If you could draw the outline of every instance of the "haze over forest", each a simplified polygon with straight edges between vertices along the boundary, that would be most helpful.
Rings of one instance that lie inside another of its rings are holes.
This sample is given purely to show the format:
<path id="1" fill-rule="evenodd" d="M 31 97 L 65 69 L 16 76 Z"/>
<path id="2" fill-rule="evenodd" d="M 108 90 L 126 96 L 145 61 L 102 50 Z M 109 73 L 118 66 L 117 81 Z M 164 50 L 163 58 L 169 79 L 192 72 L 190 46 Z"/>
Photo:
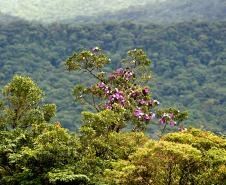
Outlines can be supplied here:
<path id="1" fill-rule="evenodd" d="M 136 1 L 103 1 L 99 0 L 89 1 L 70 0 L 66 1 L 34 1 L 28 0 L 7 1 L 1 0 L 0 4 L 2 15 L 0 20 L 2 21 L 0 38 L 1 46 L 1 69 L 2 73 L 1 85 L 5 84 L 15 73 L 28 74 L 44 88 L 47 102 L 52 101 L 56 103 L 58 107 L 57 119 L 61 120 L 64 126 L 73 130 L 78 129 L 80 124 L 80 108 L 74 104 L 71 94 L 71 90 L 78 78 L 64 71 L 63 62 L 72 52 L 84 49 L 89 49 L 96 45 L 104 49 L 114 61 L 111 67 L 115 68 L 128 49 L 141 48 L 145 50 L 153 61 L 153 69 L 155 81 L 154 95 L 165 101 L 168 105 L 172 103 L 176 106 L 180 106 L 190 112 L 189 123 L 193 125 L 205 126 L 210 129 L 219 132 L 226 129 L 223 122 L 225 115 L 225 89 L 223 80 L 225 76 L 224 69 L 225 52 L 224 47 L 225 43 L 225 29 L 226 5 L 224 0 L 208 0 L 204 1 L 180 0 L 154 1 L 150 0 Z M 34 20 L 37 22 L 25 22 Z M 122 21 L 130 21 L 129 24 Z M 46 71 L 52 71 L 49 75 Z M 178 96 L 183 97 L 178 100 Z"/>
<path id="2" fill-rule="evenodd" d="M 95 0 L 91 1 L 87 0 L 82 1 L 78 0 L 68 0 L 64 1 L 58 0 L 50 1 L 52 0 L 0 0 L 1 13 L 6 14 L 28 20 L 34 20 L 44 22 L 54 22 L 74 20 L 79 21 L 100 21 L 112 19 L 113 20 L 126 20 L 128 19 L 133 20 L 150 21 L 158 23 L 161 22 L 171 22 L 188 21 L 193 19 L 200 20 L 223 20 L 225 17 L 226 4 L 224 0 L 195 0 L 197 1 L 189 0 L 142 0 L 138 1 L 132 0 L 127 1 L 119 0 Z"/>
<path id="3" fill-rule="evenodd" d="M 149 185 L 220 185 L 226 184 L 226 36 L 226 0 L 28 0 L 0 0 L 0 167 L 0 185 L 141 185 L 145 184 Z"/>

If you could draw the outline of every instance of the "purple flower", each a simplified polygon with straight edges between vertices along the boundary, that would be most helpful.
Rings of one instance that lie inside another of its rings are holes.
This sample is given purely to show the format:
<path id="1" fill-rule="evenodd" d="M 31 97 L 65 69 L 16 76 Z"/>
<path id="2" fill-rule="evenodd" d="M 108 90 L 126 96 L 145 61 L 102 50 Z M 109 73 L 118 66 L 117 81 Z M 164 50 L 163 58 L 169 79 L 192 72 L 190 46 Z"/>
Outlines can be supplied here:
<path id="1" fill-rule="evenodd" d="M 147 95 L 149 92 L 149 88 L 144 88 L 142 91 L 144 95 Z"/>
<path id="2" fill-rule="evenodd" d="M 182 132 L 183 131 L 187 131 L 187 128 L 181 127 L 177 129 L 179 130 L 178 131 Z"/>
<path id="3" fill-rule="evenodd" d="M 156 117 L 155 113 L 151 113 L 151 119 L 154 119 Z"/>
<path id="4" fill-rule="evenodd" d="M 114 97 L 118 100 L 120 100 L 124 99 L 123 92 L 118 90 L 117 88 L 115 89 L 116 91 L 115 95 L 114 93 L 113 96 Z"/>
<path id="5" fill-rule="evenodd" d="M 99 88 L 104 88 L 105 86 L 106 85 L 102 82 L 101 81 L 98 85 Z"/>
<path id="6" fill-rule="evenodd" d="M 126 104 L 125 100 L 123 100 L 119 103 L 123 106 L 127 105 Z"/>
<path id="7" fill-rule="evenodd" d="M 151 118 L 151 116 L 147 114 L 145 114 L 144 117 L 145 120 L 150 120 Z"/>
<path id="8" fill-rule="evenodd" d="M 114 102 L 115 98 L 115 96 L 114 95 L 110 95 L 109 100 L 111 101 L 109 102 Z"/>
<path id="9" fill-rule="evenodd" d="M 148 100 L 148 102 L 147 102 L 149 106 L 153 106 L 153 100 Z"/>
<path id="10" fill-rule="evenodd" d="M 110 92 L 109 87 L 105 87 L 104 91 L 105 95 L 109 94 Z"/>
<path id="11" fill-rule="evenodd" d="M 145 100 L 141 99 L 140 101 L 139 99 L 139 104 L 142 105 L 146 105 L 147 103 Z"/>
<path id="12" fill-rule="evenodd" d="M 109 98 L 109 102 L 113 103 L 117 103 L 123 106 L 125 106 L 126 101 L 122 91 L 119 91 L 116 87 L 115 91 L 117 91 L 115 93 L 110 95 Z"/>
<path id="13" fill-rule="evenodd" d="M 117 71 L 115 72 L 119 73 L 123 72 L 123 68 L 119 68 L 115 70 Z"/>
<path id="14" fill-rule="evenodd" d="M 120 99 L 121 95 L 119 93 L 115 93 L 114 95 L 116 99 Z"/>
<path id="15" fill-rule="evenodd" d="M 170 122 L 170 126 L 175 126 L 176 124 L 176 122 L 172 121 Z"/>
<path id="16" fill-rule="evenodd" d="M 116 75 L 120 75 L 118 76 L 123 75 L 124 71 L 123 68 L 120 68 L 116 70 Z"/>
<path id="17" fill-rule="evenodd" d="M 169 113 L 169 117 L 172 119 L 174 116 L 175 115 L 171 113 L 170 115 Z"/>
<path id="18" fill-rule="evenodd" d="M 178 127 L 178 131 L 181 131 L 179 132 L 183 131 L 183 129 L 181 126 L 179 129 Z"/>
<path id="19" fill-rule="evenodd" d="M 99 47 L 95 47 L 91 50 L 94 52 L 96 52 L 100 51 L 100 48 Z"/>
<path id="20" fill-rule="evenodd" d="M 165 119 L 163 118 L 162 117 L 159 121 L 159 123 L 165 123 Z"/>
<path id="21" fill-rule="evenodd" d="M 127 71 L 124 76 L 125 76 L 126 80 L 128 80 L 133 77 L 133 73 L 131 71 Z"/>
<path id="22" fill-rule="evenodd" d="M 135 91 L 132 91 L 130 94 L 130 96 L 134 98 L 135 99 L 140 96 L 140 93 Z"/>
<path id="23" fill-rule="evenodd" d="M 141 117 L 145 114 L 140 110 L 142 109 L 138 108 L 134 111 L 134 116 L 139 118 L 143 118 Z"/>
<path id="24" fill-rule="evenodd" d="M 111 110 L 112 108 L 112 107 L 108 102 L 105 107 L 107 109 Z"/>

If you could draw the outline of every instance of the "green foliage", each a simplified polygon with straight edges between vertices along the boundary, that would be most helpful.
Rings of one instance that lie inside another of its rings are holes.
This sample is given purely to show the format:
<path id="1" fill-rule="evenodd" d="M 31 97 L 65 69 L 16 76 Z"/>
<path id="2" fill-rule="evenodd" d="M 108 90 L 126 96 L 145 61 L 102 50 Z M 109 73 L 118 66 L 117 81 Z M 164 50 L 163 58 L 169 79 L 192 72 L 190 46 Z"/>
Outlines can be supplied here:
<path id="1" fill-rule="evenodd" d="M 39 105 L 42 97 L 42 92 L 36 84 L 28 77 L 15 76 L 11 82 L 5 86 L 3 93 L 5 100 L 1 104 L 0 157 L 0 184 L 9 185 L 38 185 L 42 184 L 51 185 L 67 185 L 74 184 L 83 185 L 106 184 L 154 184 L 158 185 L 165 184 L 217 184 L 225 184 L 226 174 L 226 143 L 225 139 L 210 132 L 192 128 L 186 129 L 178 133 L 171 133 L 164 136 L 159 141 L 155 141 L 145 136 L 143 132 L 127 132 L 122 129 L 115 129 L 116 127 L 125 128 L 125 113 L 130 114 L 124 107 L 117 102 L 112 105 L 112 109 L 104 109 L 96 113 L 88 112 L 83 112 L 83 125 L 78 136 L 61 127 L 61 122 L 56 122 L 53 124 L 48 123 L 55 114 L 56 106 L 52 104 Z M 161 118 L 166 123 L 172 119 L 172 115 L 179 121 L 183 120 L 186 114 L 178 112 L 178 110 L 170 108 L 161 110 L 157 112 Z M 8 118 L 18 109 L 23 111 L 23 119 L 18 119 L 17 125 Z M 144 53 L 138 49 L 138 55 L 132 55 L 136 59 L 135 66 L 139 59 L 139 55 Z M 121 82 L 119 82 L 115 84 L 115 87 L 120 84 L 120 88 L 127 85 L 127 81 Z M 148 93 L 147 87 L 139 87 L 144 95 Z M 141 79 L 145 82 L 147 78 L 143 78 L 140 74 Z M 134 50 L 133 54 L 137 54 L 137 50 Z M 143 57 L 140 62 L 145 61 Z M 136 81 L 135 77 L 132 78 Z"/>
<path id="2" fill-rule="evenodd" d="M 13 185 L 19 184 L 23 185 L 34 184 L 56 184 L 60 182 L 66 182 L 72 180 L 75 182 L 87 182 L 85 176 L 80 175 L 76 175 L 76 169 L 71 167 L 72 163 L 76 162 L 79 158 L 80 141 L 74 134 L 70 134 L 66 129 L 62 128 L 59 122 L 56 122 L 54 126 L 45 122 L 49 121 L 55 115 L 56 107 L 54 104 L 46 104 L 42 106 L 39 106 L 42 98 L 42 91 L 29 77 L 15 76 L 10 83 L 5 86 L 3 90 L 3 94 L 5 100 L 1 107 L 1 113 L 0 148 L 0 184 L 8 184 Z M 54 173 L 57 177 L 56 182 L 52 180 L 53 173 L 62 168 L 62 174 L 58 173 Z M 68 171 L 71 173 L 64 173 Z"/>
<path id="3" fill-rule="evenodd" d="M 213 134 L 213 133 L 206 131 L 199 130 L 199 129 L 192 128 L 180 133 L 174 133 L 170 134 L 170 133 L 163 137 L 162 136 L 162 140 L 178 143 L 187 144 L 191 145 L 196 148 L 202 151 L 203 150 L 208 150 L 212 148 L 221 148 L 226 149 L 226 142 L 224 138 L 218 136 Z"/>
<path id="4" fill-rule="evenodd" d="M 126 132 L 130 130 L 141 131 L 145 130 L 147 125 L 153 126 L 152 122 L 144 122 L 143 117 L 135 116 L 138 103 L 136 98 L 130 98 L 126 96 L 127 104 L 123 107 L 123 101 L 108 102 L 111 109 L 106 109 L 105 104 L 110 95 L 103 100 L 104 92 L 96 82 L 102 82 L 112 88 L 114 94 L 120 90 L 127 95 L 133 89 L 141 94 L 141 99 L 146 100 L 159 99 L 168 106 L 175 105 L 190 108 L 193 124 L 200 127 L 205 123 L 207 128 L 216 132 L 224 130 L 225 102 L 225 67 L 224 63 L 225 55 L 225 22 L 211 23 L 186 23 L 169 26 L 159 26 L 151 24 L 139 24 L 127 22 L 121 23 L 109 23 L 85 25 L 67 25 L 55 24 L 46 26 L 19 21 L 8 24 L 4 23 L 0 27 L 1 60 L 0 77 L 2 86 L 11 78 L 13 79 L 3 88 L 3 95 L 0 104 L 0 184 L 6 185 L 51 184 L 198 184 L 225 184 L 226 174 L 226 148 L 225 139 L 212 133 L 191 128 L 187 130 L 181 125 L 182 132 L 164 135 L 159 141 L 151 140 L 141 132 Z M 87 104 L 92 105 L 88 110 L 94 110 L 98 113 L 82 112 L 83 123 L 78 136 L 61 127 L 61 122 L 50 123 L 56 111 L 56 105 L 44 102 L 57 102 L 59 114 L 56 120 L 62 120 L 62 124 L 72 129 L 74 123 L 78 129 L 80 123 L 78 116 L 83 109 L 74 105 L 69 89 L 75 84 L 85 84 L 74 89 L 74 98 L 85 104 L 84 110 Z M 175 108 L 168 109 L 162 106 L 156 113 L 157 117 L 167 126 L 176 119 L 178 125 L 188 115 Z M 61 63 L 73 50 L 85 50 L 80 53 L 74 53 L 66 62 L 68 71 L 75 70 L 79 71 L 77 75 L 65 73 Z M 43 88 L 47 94 L 47 100 L 43 100 L 42 90 L 29 77 L 19 76 L 12 77 L 15 73 L 32 75 Z M 117 72 L 109 73 L 112 69 L 124 67 L 121 77 Z M 94 46 L 101 46 L 109 52 L 104 54 L 98 47 L 91 51 L 87 50 Z M 130 74 L 132 67 L 134 73 L 129 80 L 125 78 L 125 74 Z M 120 58 L 125 58 L 124 52 L 131 49 L 127 58 L 121 62 Z M 148 113 L 151 107 L 141 106 L 143 112 Z M 153 96 L 147 96 L 146 92 L 149 87 Z M 113 74 L 115 80 L 109 81 L 109 74 Z M 134 50 L 135 46 L 148 52 L 147 56 L 141 49 Z M 150 76 L 150 66 L 154 69 L 154 74 Z M 107 55 L 112 56 L 111 64 Z M 153 105 L 157 106 L 158 102 L 154 100 Z M 173 127 L 166 127 L 167 132 Z M 148 56 L 153 59 L 151 64 Z M 109 68 L 104 66 L 110 64 Z M 157 91 L 156 87 L 162 89 Z"/>
<path id="5" fill-rule="evenodd" d="M 78 160 L 79 156 L 78 152 L 80 145 L 78 138 L 72 134 L 70 134 L 64 129 L 53 125 L 43 124 L 38 125 L 33 125 L 31 131 L 27 130 L 16 130 L 4 132 L 6 137 L 0 142 L 2 142 L 1 146 L 3 150 L 1 150 L 1 157 L 0 166 L 4 168 L 0 175 L 1 178 L 0 181 L 3 184 L 44 184 L 53 183 L 51 173 L 55 173 L 55 169 L 62 169 L 62 174 L 58 174 L 57 180 L 62 181 L 66 181 L 71 178 L 70 175 L 71 173 L 74 178 L 77 169 L 72 168 L 70 165 Z M 70 173 L 70 174 L 65 173 L 70 170 Z M 51 174 L 46 176 L 49 172 Z M 17 137 L 16 132 L 18 135 Z"/>
<path id="6" fill-rule="evenodd" d="M 125 68 L 120 68 L 110 73 L 104 72 L 103 69 L 111 60 L 103 53 L 102 53 L 100 48 L 96 47 L 89 51 L 84 51 L 72 54 L 65 62 L 66 68 L 69 71 L 77 71 L 88 74 L 98 82 L 87 87 L 79 84 L 74 89 L 73 93 L 75 97 L 75 100 L 79 100 L 81 103 L 85 103 L 93 107 L 98 112 L 97 114 L 85 113 L 83 114 L 86 126 L 87 124 L 99 134 L 105 134 L 112 131 L 118 132 L 129 127 L 133 131 L 143 131 L 147 129 L 150 122 L 156 117 L 155 108 L 160 103 L 156 100 L 152 99 L 149 87 L 145 86 L 151 80 L 150 67 L 151 62 L 148 58 L 144 51 L 140 49 L 129 50 L 127 58 L 122 60 L 123 66 Z M 170 108 L 165 110 L 157 110 L 157 114 L 160 119 L 159 122 L 165 125 L 163 131 L 164 131 L 167 125 L 173 126 L 177 125 L 176 121 L 180 122 L 187 118 L 187 113 Z"/>
<path id="7" fill-rule="evenodd" d="M 45 175 L 49 171 L 55 168 L 63 169 L 61 174 L 59 174 L 58 181 L 62 174 L 62 181 L 64 181 L 64 178 L 71 178 L 66 176 L 63 171 L 64 169 L 67 170 L 67 165 L 78 160 L 78 153 L 79 143 L 78 139 L 74 136 L 69 134 L 65 129 L 56 127 L 52 125 L 50 128 L 46 127 L 44 132 L 36 137 L 32 138 L 32 146 L 24 146 L 16 153 L 9 155 L 9 160 L 10 164 L 15 164 L 17 167 L 16 174 L 24 173 L 24 170 L 29 170 L 34 177 L 39 176 L 42 183 L 50 181 Z M 22 179 L 18 179 L 19 182 Z M 47 176 L 50 178 L 52 176 Z"/>
<path id="8" fill-rule="evenodd" d="M 51 118 L 55 116 L 56 110 L 56 105 L 54 104 L 47 104 L 43 105 L 42 109 L 44 116 L 45 121 L 49 122 L 51 119 Z"/>
<path id="9" fill-rule="evenodd" d="M 67 59 L 65 63 L 67 68 L 67 70 L 71 71 L 74 70 L 84 70 L 87 72 L 91 71 L 95 69 L 99 70 L 100 69 L 104 67 L 105 65 L 109 63 L 109 58 L 107 58 L 107 56 L 101 53 L 96 53 L 89 51 L 85 51 L 78 53 L 74 53 L 72 56 Z M 100 51 L 100 49 L 98 47 L 96 50 Z"/>
<path id="10" fill-rule="evenodd" d="M 202 131 L 197 129 L 192 129 L 179 133 L 174 133 L 168 134 L 161 139 L 161 141 L 148 141 L 145 146 L 139 149 L 133 154 L 129 156 L 129 160 L 120 160 L 112 164 L 114 168 L 105 170 L 105 176 L 103 179 L 106 183 L 111 184 L 159 184 L 157 185 L 166 184 L 224 184 L 226 175 L 225 140 L 211 133 Z M 200 138 L 211 140 L 215 145 L 210 146 L 210 148 L 201 147 L 197 147 L 197 143 L 203 144 Z M 197 140 L 190 137 L 191 133 L 197 138 Z M 181 135 L 181 142 L 177 139 Z M 218 144 L 220 141 L 223 145 L 223 147 Z"/>
<path id="11" fill-rule="evenodd" d="M 63 184 L 71 185 L 69 184 L 74 185 L 72 184 L 88 185 L 90 181 L 90 180 L 87 176 L 83 175 L 76 174 L 76 176 L 72 171 L 68 170 L 64 170 L 60 169 L 61 170 L 54 169 L 53 171 L 49 172 L 48 173 L 48 177 L 51 184 L 56 185 L 65 185 Z"/>
<path id="12" fill-rule="evenodd" d="M 114 132 L 107 133 L 100 136 L 91 128 L 85 126 L 81 128 L 81 141 L 83 149 L 82 148 L 81 158 L 77 164 L 80 168 L 81 172 L 91 177 L 92 181 L 97 183 L 97 184 L 101 182 L 101 178 L 103 174 L 104 169 L 111 167 L 111 162 L 116 161 L 122 159 L 128 159 L 128 156 L 136 151 L 139 147 L 144 145 L 144 144 L 149 139 L 142 133 L 130 133 L 124 132 L 120 133 Z"/>
<path id="13" fill-rule="evenodd" d="M 106 12 L 118 11 L 118 10 L 130 7 L 132 5 L 141 5 L 145 4 L 148 0 L 135 1 L 135 0 L 126 1 L 120 0 L 113 1 L 107 0 L 104 1 L 100 0 L 91 1 L 87 0 L 68 0 L 64 3 L 60 0 L 50 1 L 46 1 L 28 0 L 18 1 L 16 2 L 12 0 L 6 1 L 0 1 L 1 11 L 3 12 L 29 20 L 33 20 L 45 22 L 49 22 L 64 21 L 68 19 L 73 19 L 76 17 L 97 15 Z"/>
<path id="14" fill-rule="evenodd" d="M 224 138 L 217 136 L 210 132 L 192 128 L 179 134 L 178 133 L 174 133 L 168 134 L 162 138 L 162 140 L 167 141 L 178 143 L 188 144 L 195 148 L 199 149 L 203 154 L 203 160 L 208 168 L 208 170 L 207 170 L 200 175 L 200 183 L 202 182 L 208 184 L 210 183 L 215 184 L 223 184 L 225 183 L 226 171 L 225 164 L 226 166 L 226 141 Z"/>
<path id="15" fill-rule="evenodd" d="M 73 22 L 73 20 L 85 22 L 92 20 L 97 22 L 111 20 L 125 20 L 148 21 L 160 23 L 171 23 L 192 20 L 221 20 L 225 18 L 225 0 L 206 0 L 205 1 L 199 0 L 194 1 L 192 0 L 143 0 L 138 1 L 132 0 L 127 1 L 119 0 L 112 1 L 108 0 L 95 0 L 91 1 L 87 0 L 68 0 L 65 2 L 58 0 L 53 1 L 47 0 L 22 0 L 24 1 L 2 0 L 0 4 L 2 12 L 28 20 L 34 20 L 44 22 L 55 22 L 64 21 Z"/>
<path id="16" fill-rule="evenodd" d="M 123 128 L 124 126 L 123 112 L 125 111 L 124 109 L 120 108 L 121 111 L 117 113 L 112 111 L 113 110 L 105 110 L 98 113 L 82 112 L 84 125 L 82 126 L 82 130 L 84 127 L 88 127 L 93 128 L 91 129 L 95 131 L 95 134 L 101 136 L 101 135 L 105 135 L 112 131 L 112 127 L 114 127 L 116 132 L 118 128 Z"/>
<path id="17" fill-rule="evenodd" d="M 42 107 L 38 107 L 43 97 L 43 94 L 40 88 L 28 77 L 18 76 L 17 75 L 13 77 L 12 81 L 7 84 L 3 89 L 3 93 L 4 101 L 2 105 L 2 119 L 4 123 L 6 129 L 11 129 L 9 128 L 15 129 L 16 127 L 25 128 L 29 128 L 32 124 L 37 123 L 35 124 L 41 123 L 45 121 L 50 121 L 51 117 L 55 116 L 56 106 L 53 104 L 47 104 Z"/>
<path id="18" fill-rule="evenodd" d="M 153 98 L 161 100 L 166 106 L 174 105 L 182 110 L 189 110 L 190 115 L 187 122 L 196 127 L 203 128 L 219 133 L 224 133 L 225 127 L 224 121 L 226 113 L 225 102 L 225 52 L 224 48 L 225 44 L 225 22 L 217 22 L 213 23 L 203 22 L 196 22 L 182 23 L 169 26 L 160 26 L 149 23 L 145 24 L 140 24 L 133 22 L 129 22 L 119 23 L 115 22 L 98 24 L 85 24 L 81 25 L 77 24 L 64 25 L 58 24 L 48 25 L 30 24 L 22 21 L 18 21 L 13 23 L 1 24 L 0 28 L 1 44 L 1 51 L 0 86 L 2 87 L 12 78 L 14 74 L 25 74 L 32 77 L 40 86 L 45 92 L 44 103 L 50 103 L 54 102 L 57 106 L 57 113 L 56 120 L 61 120 L 62 125 L 67 128 L 78 131 L 81 124 L 81 119 L 80 114 L 83 110 L 78 104 L 74 103 L 71 90 L 75 84 L 80 84 L 85 82 L 89 85 L 95 82 L 90 76 L 80 73 L 76 74 L 72 73 L 65 73 L 62 62 L 74 51 L 88 50 L 94 46 L 99 46 L 103 48 L 107 51 L 107 55 L 112 59 L 110 66 L 106 71 L 121 67 L 121 58 L 125 58 L 126 51 L 135 48 L 140 48 L 147 52 L 148 56 L 152 59 L 151 67 L 153 72 L 151 86 L 152 86 Z M 149 130 L 152 134 L 155 130 Z"/>
<path id="19" fill-rule="evenodd" d="M 28 77 L 14 76 L 14 77 L 10 83 L 4 87 L 3 92 L 3 94 L 12 106 L 18 106 L 18 105 L 29 108 L 37 105 L 42 98 L 42 92 L 32 80 Z"/>
<path id="20" fill-rule="evenodd" d="M 192 1 L 194 0 L 160 0 L 156 1 L 148 0 L 146 5 L 138 6 L 134 6 L 130 8 L 122 10 L 122 11 L 105 14 L 105 16 L 99 16 L 95 20 L 99 21 L 102 20 L 116 20 L 120 21 L 121 20 L 131 20 L 142 21 L 146 22 L 149 21 L 156 23 L 163 24 L 169 24 L 194 20 L 202 21 L 206 20 L 207 21 L 225 20 L 225 16 L 224 12 L 226 5 L 224 0 L 214 0 L 216 1 L 208 0 L 204 1 L 200 0 Z"/>

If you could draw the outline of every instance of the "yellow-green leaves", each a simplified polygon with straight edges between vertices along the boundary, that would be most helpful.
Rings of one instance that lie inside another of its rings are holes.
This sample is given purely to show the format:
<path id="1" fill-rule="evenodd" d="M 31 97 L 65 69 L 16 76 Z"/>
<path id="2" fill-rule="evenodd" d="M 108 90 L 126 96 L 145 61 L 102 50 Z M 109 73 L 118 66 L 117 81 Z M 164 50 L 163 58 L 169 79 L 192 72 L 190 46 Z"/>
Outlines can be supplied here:
<path id="1" fill-rule="evenodd" d="M 93 51 L 83 51 L 79 53 L 75 53 L 71 56 L 65 61 L 66 69 L 69 71 L 76 71 L 78 70 L 91 71 L 95 69 L 99 69 L 103 68 L 106 64 L 110 63 L 110 59 L 104 54 L 102 53 L 100 49 L 98 49 L 98 50 L 94 48 Z"/>
<path id="2" fill-rule="evenodd" d="M 13 78 L 3 89 L 3 94 L 10 104 L 16 108 L 22 107 L 20 108 L 26 109 L 30 108 L 36 105 L 40 102 L 43 97 L 43 93 L 41 89 L 31 80 L 31 78 L 24 76 L 19 76 L 17 75 L 13 77 Z"/>
<path id="3" fill-rule="evenodd" d="M 54 185 L 60 185 L 65 183 L 65 184 L 69 183 L 74 184 L 87 184 L 91 181 L 90 180 L 86 175 L 80 174 L 76 174 L 69 168 L 70 169 L 65 168 L 67 169 L 53 169 L 52 171 L 48 172 L 47 176 L 49 180 L 50 183 Z"/>
<path id="4" fill-rule="evenodd" d="M 45 121 L 48 122 L 49 122 L 51 118 L 55 116 L 56 110 L 56 105 L 54 104 L 47 104 L 43 105 L 42 109 L 44 116 Z"/>
<path id="5" fill-rule="evenodd" d="M 186 131 L 184 131 L 180 133 L 174 133 L 168 134 L 163 137 L 162 136 L 162 140 L 174 142 L 179 143 L 188 144 L 193 146 L 194 147 L 199 149 L 200 150 L 204 150 L 206 151 L 212 148 L 213 147 L 226 149 L 226 140 L 223 138 L 212 133 L 207 131 L 203 131 L 199 129 L 191 128 Z"/>
<path id="6" fill-rule="evenodd" d="M 4 102 L 2 108 L 2 112 L 1 119 L 4 124 L 5 128 L 11 128 L 15 129 L 16 127 L 27 128 L 33 124 L 39 124 L 45 121 L 49 122 L 51 118 L 55 115 L 56 107 L 54 104 L 47 104 L 42 107 L 40 105 L 43 98 L 43 93 L 36 83 L 33 82 L 31 78 L 24 76 L 20 76 L 16 75 L 3 89 Z"/>
<path id="7" fill-rule="evenodd" d="M 177 133 L 168 134 L 159 141 L 150 140 L 142 147 L 129 156 L 129 160 L 119 160 L 116 162 L 112 163 L 113 167 L 114 168 L 105 170 L 104 177 L 104 181 L 109 184 L 124 184 L 122 185 L 131 184 L 135 185 L 144 184 L 158 185 L 173 184 L 190 184 L 194 183 L 199 185 L 204 184 L 225 184 L 226 170 L 226 151 L 224 147 L 225 140 L 222 138 L 217 136 L 212 133 L 203 131 L 196 129 L 190 129 L 190 130 Z M 205 140 L 212 143 L 207 148 L 203 141 Z"/>
<path id="8" fill-rule="evenodd" d="M 122 115 L 125 111 L 122 107 L 117 106 L 119 110 L 118 112 L 115 112 L 111 110 L 105 110 L 98 113 L 84 112 L 82 113 L 83 117 L 84 126 L 87 126 L 91 128 L 95 131 L 97 135 L 105 135 L 109 133 L 107 132 L 114 131 L 118 131 L 122 128 L 124 127 L 124 119 Z"/>

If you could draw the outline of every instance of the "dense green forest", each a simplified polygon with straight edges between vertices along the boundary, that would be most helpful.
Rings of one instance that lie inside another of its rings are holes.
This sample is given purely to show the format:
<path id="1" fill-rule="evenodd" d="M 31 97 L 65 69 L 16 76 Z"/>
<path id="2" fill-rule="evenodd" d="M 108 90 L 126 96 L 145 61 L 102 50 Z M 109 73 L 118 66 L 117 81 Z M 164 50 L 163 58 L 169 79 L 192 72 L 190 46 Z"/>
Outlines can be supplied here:
<path id="1" fill-rule="evenodd" d="M 226 5 L 225 0 L 149 0 L 141 0 L 137 1 L 133 0 L 103 0 L 82 0 L 82 4 L 80 0 L 67 0 L 66 2 L 59 0 L 8 0 L 0 0 L 0 9 L 2 13 L 28 20 L 44 22 L 72 22 L 76 21 L 83 22 L 92 21 L 99 22 L 109 20 L 132 20 L 149 22 L 160 23 L 171 23 L 195 20 L 206 21 L 224 20 L 226 17 L 225 13 L 226 9 Z"/>
<path id="2" fill-rule="evenodd" d="M 117 12 L 118 10 L 125 9 L 131 6 L 143 5 L 149 2 L 156 2 L 152 0 L 142 0 L 138 1 L 134 0 L 127 1 L 121 0 L 113 0 L 115 1 L 108 0 L 102 1 L 104 0 L 92 0 L 94 1 L 86 0 L 81 1 L 79 0 L 67 0 L 66 2 L 59 0 L 26 0 L 20 1 L 16 0 L 2 0 L 0 3 L 1 11 L 4 13 L 19 17 L 25 19 L 29 20 L 33 20 L 45 22 L 51 22 L 70 19 L 77 17 L 86 16 L 94 16 L 100 14 L 108 12 Z"/>
<path id="3" fill-rule="evenodd" d="M 147 82 L 151 80 L 150 71 L 150 61 L 145 53 L 139 49 L 130 50 L 127 57 L 123 60 L 123 67 L 112 71 L 104 67 L 112 61 L 97 46 L 91 50 L 76 52 L 70 55 L 65 62 L 65 66 L 68 71 L 78 71 L 82 74 L 86 73 L 95 80 L 92 84 L 78 84 L 74 90 L 74 97 L 82 103 L 87 103 L 95 108 L 97 112 L 82 112 L 83 124 L 76 135 L 62 127 L 60 122 L 53 122 L 52 119 L 56 112 L 56 106 L 52 104 L 42 104 L 43 92 L 29 77 L 15 75 L 3 88 L 0 111 L 0 183 L 4 185 L 82 185 L 114 185 L 118 184 L 127 185 L 151 184 L 156 185 L 191 184 L 222 185 L 226 183 L 226 140 L 210 132 L 204 131 L 198 129 L 181 127 L 181 122 L 187 118 L 187 113 L 171 107 L 166 109 L 158 108 L 159 102 L 152 96 L 151 87 Z M 148 127 L 152 127 L 154 119 L 163 129 L 159 140 L 152 140 L 143 133 Z M 173 127 L 180 128 L 179 132 L 163 135 L 166 127 Z"/>
<path id="4" fill-rule="evenodd" d="M 102 48 L 113 61 L 108 70 L 120 67 L 120 61 L 129 49 L 140 48 L 147 52 L 152 62 L 153 79 L 151 83 L 153 94 L 160 102 L 163 101 L 165 105 L 173 105 L 189 112 L 187 124 L 217 132 L 225 133 L 226 97 L 225 81 L 226 71 L 225 62 L 226 52 L 225 48 L 226 42 L 226 22 L 217 22 L 213 23 L 203 22 L 197 22 L 181 23 L 168 26 L 162 26 L 154 24 L 140 24 L 132 22 L 121 22 L 123 23 L 112 22 L 97 24 L 60 24 L 44 25 L 22 21 L 17 21 L 0 25 L 0 49 L 1 53 L 0 58 L 1 63 L 0 84 L 2 88 L 11 78 L 15 74 L 26 74 L 32 77 L 38 83 L 45 93 L 45 97 L 44 102 L 50 103 L 54 102 L 57 106 L 57 116 L 55 119 L 61 121 L 63 125 L 71 130 L 76 130 L 81 126 L 80 115 L 82 108 L 74 103 L 72 95 L 72 87 L 78 83 L 83 82 L 91 83 L 89 76 L 84 75 L 82 79 L 78 73 L 66 73 L 63 61 L 74 51 L 80 51 L 84 49 L 88 49 L 98 46 Z"/>
<path id="5" fill-rule="evenodd" d="M 97 0 L 0 0 L 0 185 L 226 185 L 226 45 L 226 0 Z"/>
<path id="6" fill-rule="evenodd" d="M 149 1 L 145 4 L 140 6 L 134 5 L 129 8 L 120 10 L 116 12 L 107 13 L 101 14 L 95 17 L 81 17 L 76 19 L 82 21 L 93 20 L 97 21 L 116 20 L 118 21 L 123 20 L 134 20 L 144 22 L 149 22 L 165 24 L 170 24 L 174 23 L 192 21 L 192 20 L 207 21 L 225 20 L 226 2 L 223 0 L 195 0 L 197 1 L 189 0 L 165 0 L 161 1 Z"/>

